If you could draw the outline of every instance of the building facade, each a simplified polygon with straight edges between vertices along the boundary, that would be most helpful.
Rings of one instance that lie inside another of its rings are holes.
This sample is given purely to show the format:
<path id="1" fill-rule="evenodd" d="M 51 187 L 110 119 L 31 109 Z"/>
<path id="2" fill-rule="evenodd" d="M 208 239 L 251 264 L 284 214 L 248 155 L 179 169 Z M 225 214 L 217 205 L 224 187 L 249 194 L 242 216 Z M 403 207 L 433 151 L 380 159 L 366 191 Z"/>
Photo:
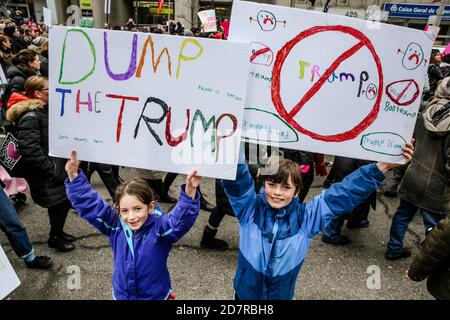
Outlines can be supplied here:
<path id="1" fill-rule="evenodd" d="M 93 26 L 102 27 L 106 22 L 123 25 L 132 17 L 136 23 L 148 25 L 162 24 L 169 20 L 174 20 L 178 21 L 187 28 L 194 26 L 199 26 L 198 11 L 215 8 L 218 20 L 229 18 L 233 0 L 164 0 L 164 4 L 160 14 L 157 13 L 158 5 L 158 0 L 145 1 L 123 0 L 109 0 L 111 7 L 109 14 L 105 13 L 105 4 L 108 0 L 11 0 L 7 6 L 10 10 L 21 10 L 24 16 L 36 19 L 38 21 L 42 21 L 42 8 L 46 7 L 52 10 L 52 20 L 54 24 L 65 24 L 70 17 L 74 15 L 73 9 L 68 11 L 68 7 L 72 5 L 88 8 L 80 11 L 93 21 Z M 379 8 L 380 12 L 387 11 L 380 16 L 388 23 L 420 29 L 424 29 L 429 17 L 435 14 L 439 4 L 428 0 L 331 0 L 328 13 L 343 15 L 357 18 L 366 19 L 368 13 Z M 322 10 L 327 0 L 316 0 L 312 9 L 310 0 L 256 0 L 260 2 L 306 9 Z M 448 10 L 441 23 L 441 29 L 439 41 L 444 42 L 450 33 L 449 27 L 450 23 L 450 4 Z"/>

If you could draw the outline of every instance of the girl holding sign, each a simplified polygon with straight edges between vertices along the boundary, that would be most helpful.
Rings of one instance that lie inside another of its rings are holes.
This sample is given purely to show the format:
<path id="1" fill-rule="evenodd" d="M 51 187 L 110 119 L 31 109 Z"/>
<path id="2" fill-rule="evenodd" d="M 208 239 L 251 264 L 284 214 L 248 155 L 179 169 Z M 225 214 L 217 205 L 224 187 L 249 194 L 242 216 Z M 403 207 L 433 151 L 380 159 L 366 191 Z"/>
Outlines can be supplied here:
<path id="1" fill-rule="evenodd" d="M 194 170 L 187 176 L 185 185 L 181 187 L 180 197 L 176 206 L 169 214 L 164 214 L 155 201 L 155 195 L 145 180 L 139 179 L 132 180 L 119 186 L 116 193 L 116 207 L 112 208 L 108 203 L 104 201 L 92 187 L 83 173 L 79 168 L 80 163 L 77 159 L 76 151 L 73 151 L 65 167 L 68 175 L 66 182 L 66 192 L 73 206 L 82 217 L 102 233 L 108 236 L 114 253 L 113 294 L 114 299 L 125 300 L 165 300 L 173 298 L 167 262 L 168 256 L 173 244 L 181 238 L 193 225 L 200 211 L 200 196 L 198 190 L 201 179 Z"/>

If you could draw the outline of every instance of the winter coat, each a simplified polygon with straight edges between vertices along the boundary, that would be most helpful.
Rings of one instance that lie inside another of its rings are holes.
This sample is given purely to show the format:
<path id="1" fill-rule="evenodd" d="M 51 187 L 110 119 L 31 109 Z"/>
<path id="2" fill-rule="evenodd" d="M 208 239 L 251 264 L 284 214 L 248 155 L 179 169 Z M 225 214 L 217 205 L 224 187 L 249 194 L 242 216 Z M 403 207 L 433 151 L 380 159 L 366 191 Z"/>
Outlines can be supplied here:
<path id="1" fill-rule="evenodd" d="M 65 192 L 64 181 L 67 176 L 64 168 L 67 160 L 49 156 L 48 117 L 48 107 L 40 100 L 26 100 L 18 103 L 10 107 L 7 113 L 7 119 L 15 124 L 17 135 L 19 148 L 22 158 L 18 161 L 24 161 L 25 172 L 24 176 L 29 184 L 33 200 L 39 205 L 46 208 L 53 206 L 67 200 Z"/>
<path id="2" fill-rule="evenodd" d="M 408 272 L 409 277 L 416 281 L 421 281 L 428 277 L 427 286 L 428 290 L 436 299 L 445 300 L 450 300 L 450 217 L 447 217 L 439 222 L 428 235 L 423 244 L 420 251 L 413 261 Z"/>
<path id="3" fill-rule="evenodd" d="M 253 181 L 245 164 L 239 164 L 236 181 L 222 180 L 223 185 L 240 225 L 240 240 L 238 265 L 234 281 L 234 288 L 237 295 L 240 299 L 249 300 L 292 299 L 294 295 L 295 285 L 297 278 L 313 236 L 323 230 L 331 220 L 349 212 L 379 187 L 384 179 L 383 173 L 373 164 L 362 167 L 347 177 L 340 183 L 334 184 L 328 189 L 308 203 L 302 203 L 295 197 L 288 206 L 280 209 L 273 209 L 268 203 L 264 193 L 256 194 L 253 185 Z"/>
<path id="4" fill-rule="evenodd" d="M 13 53 L 13 54 L 17 54 L 19 52 L 24 49 L 27 49 L 27 46 L 20 37 L 11 36 L 10 38 L 11 44 L 11 49 Z"/>
<path id="5" fill-rule="evenodd" d="M 403 180 L 400 184 L 398 192 L 401 198 L 414 205 L 437 214 L 446 214 L 450 213 L 450 192 L 449 188 L 450 180 L 450 117 L 448 116 L 436 126 L 432 123 L 432 116 L 446 105 L 450 100 L 444 99 L 434 99 L 419 117 L 416 126 L 416 144 L 414 154 L 411 162 L 405 173 Z M 450 83 L 447 78 L 442 81 Z"/>
<path id="6" fill-rule="evenodd" d="M 11 49 L 0 49 L 0 59 L 1 65 L 6 76 L 7 71 L 12 65 L 12 53 Z"/>
<path id="7" fill-rule="evenodd" d="M 111 244 L 114 256 L 114 268 L 112 284 L 114 298 L 120 300 L 163 300 L 168 298 L 171 292 L 171 285 L 167 262 L 168 256 L 173 244 L 181 238 L 193 225 L 200 211 L 200 195 L 198 191 L 194 200 L 186 194 L 182 185 L 179 201 L 174 209 L 168 214 L 163 214 L 161 208 L 157 207 L 149 216 L 147 220 L 139 230 L 133 232 L 121 218 L 118 212 L 102 199 L 98 193 L 92 188 L 81 169 L 78 176 L 71 182 L 67 179 L 66 184 L 68 198 L 79 215 L 102 233 L 108 236 Z"/>
<path id="8" fill-rule="evenodd" d="M 29 77 L 37 75 L 37 73 L 29 69 L 24 69 L 23 67 L 14 65 L 8 69 L 6 76 L 8 80 L 9 86 L 11 86 L 11 93 L 16 92 L 24 92 L 25 90 L 24 86 L 26 81 Z"/>
<path id="9" fill-rule="evenodd" d="M 428 74 L 430 90 L 430 94 L 433 95 L 438 85 L 439 81 L 443 79 L 443 75 L 441 70 L 439 66 L 433 63 L 430 63 L 428 69 Z"/>

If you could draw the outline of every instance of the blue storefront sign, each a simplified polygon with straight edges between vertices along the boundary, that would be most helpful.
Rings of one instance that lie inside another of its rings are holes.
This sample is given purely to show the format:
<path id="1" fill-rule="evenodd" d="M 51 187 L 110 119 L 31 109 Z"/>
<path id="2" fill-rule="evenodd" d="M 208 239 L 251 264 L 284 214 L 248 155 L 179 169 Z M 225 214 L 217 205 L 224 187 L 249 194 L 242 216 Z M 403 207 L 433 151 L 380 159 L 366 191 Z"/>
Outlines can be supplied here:
<path id="1" fill-rule="evenodd" d="M 393 3 L 385 3 L 384 7 L 384 11 L 389 12 L 389 17 L 401 18 L 422 19 L 427 19 L 431 16 L 436 15 L 440 5 L 427 5 L 415 4 Z M 444 20 L 450 20 L 450 6 L 446 6 L 443 17 Z"/>

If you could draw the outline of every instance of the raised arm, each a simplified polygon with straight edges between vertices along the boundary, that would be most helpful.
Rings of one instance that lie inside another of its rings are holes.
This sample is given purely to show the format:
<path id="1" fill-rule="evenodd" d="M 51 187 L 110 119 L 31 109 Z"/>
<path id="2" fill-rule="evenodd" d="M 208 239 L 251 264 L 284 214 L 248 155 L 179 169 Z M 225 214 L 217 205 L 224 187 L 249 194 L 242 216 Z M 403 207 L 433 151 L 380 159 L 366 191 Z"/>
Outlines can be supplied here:
<path id="1" fill-rule="evenodd" d="M 177 241 L 188 232 L 193 225 L 200 211 L 200 194 L 197 189 L 201 181 L 201 177 L 197 176 L 197 171 L 193 170 L 188 176 L 186 180 L 186 184 L 181 187 L 180 197 L 174 209 L 169 214 L 161 216 L 156 225 L 156 231 L 158 236 L 167 240 L 173 243 Z"/>
<path id="2" fill-rule="evenodd" d="M 303 226 L 306 233 L 312 236 L 324 229 L 325 227 L 333 218 L 341 216 L 351 211 L 359 204 L 369 197 L 376 189 L 380 187 L 385 177 L 383 173 L 400 165 L 381 162 L 380 163 L 367 165 L 360 168 L 344 178 L 341 182 L 332 184 L 330 188 L 325 191 L 319 196 L 315 197 L 314 200 L 306 204 Z M 412 143 L 407 143 L 403 149 L 403 155 L 407 163 L 411 160 L 413 152 L 413 147 Z"/>
<path id="3" fill-rule="evenodd" d="M 68 174 L 68 178 L 65 183 L 67 196 L 76 212 L 84 219 L 102 233 L 108 236 L 120 229 L 120 223 L 118 213 L 105 201 L 101 197 L 92 187 L 83 173 L 79 168 L 80 161 L 77 160 L 76 151 L 72 151 L 71 156 L 66 165 L 66 170 Z"/>
<path id="4" fill-rule="evenodd" d="M 237 169 L 237 175 L 235 180 L 221 180 L 222 185 L 232 207 L 236 217 L 238 218 L 240 224 L 246 223 L 253 213 L 256 200 L 256 193 L 254 187 L 254 182 L 249 171 L 248 166 L 245 161 L 244 151 L 244 146 L 241 147 L 239 162 Z"/>

